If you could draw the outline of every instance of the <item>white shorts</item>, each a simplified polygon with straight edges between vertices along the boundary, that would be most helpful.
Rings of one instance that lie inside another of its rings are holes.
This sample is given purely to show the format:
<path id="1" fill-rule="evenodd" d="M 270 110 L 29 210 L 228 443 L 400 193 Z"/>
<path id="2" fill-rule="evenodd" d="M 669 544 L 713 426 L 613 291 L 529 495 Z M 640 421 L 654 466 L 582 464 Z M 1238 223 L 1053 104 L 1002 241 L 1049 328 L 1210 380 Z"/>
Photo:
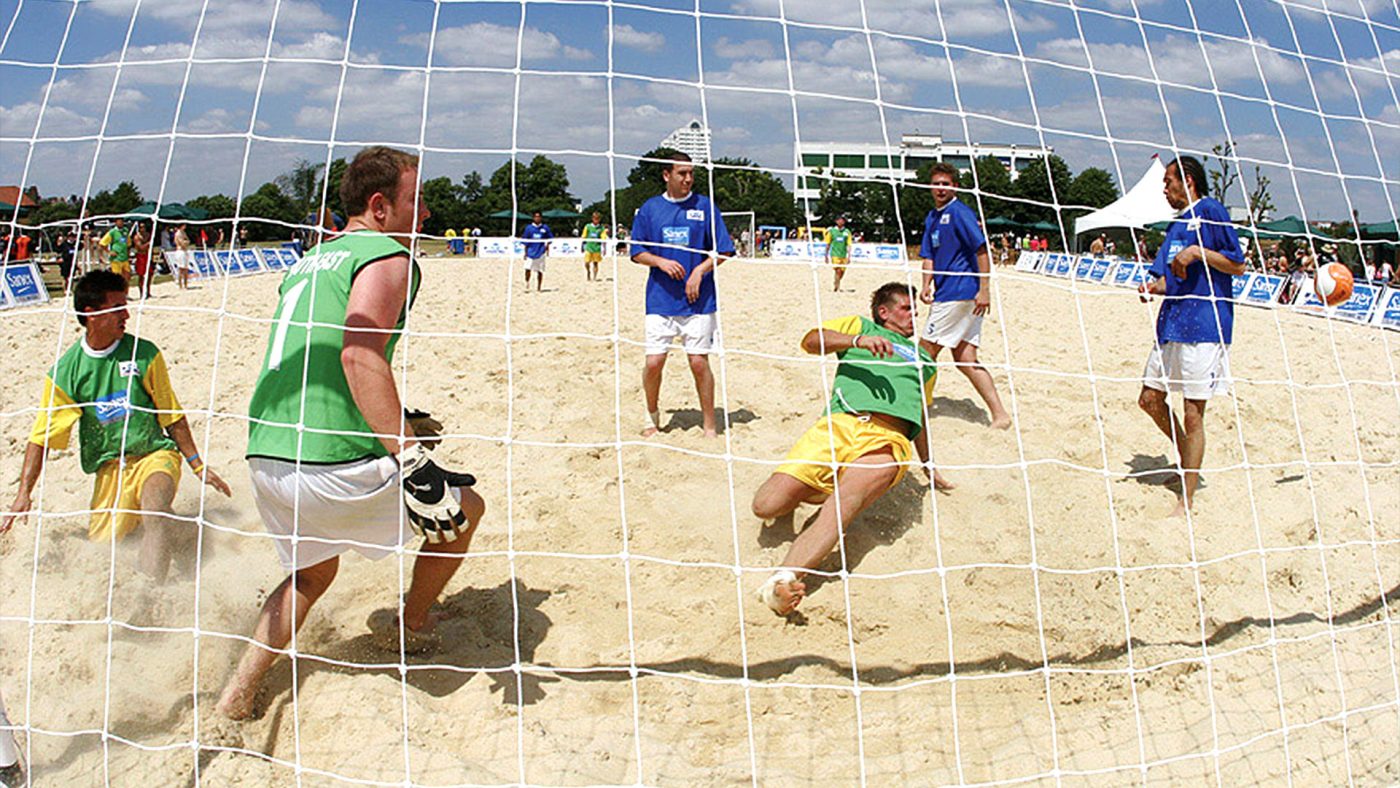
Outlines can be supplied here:
<path id="1" fill-rule="evenodd" d="M 373 560 L 388 556 L 412 534 L 403 512 L 398 463 L 394 457 L 387 457 L 333 465 L 300 465 L 284 460 L 253 457 L 248 460 L 256 504 L 267 532 L 273 535 L 281 565 L 288 571 L 310 567 L 352 549 Z"/>
<path id="2" fill-rule="evenodd" d="M 541 274 L 545 273 L 546 263 L 546 257 L 543 256 L 538 258 L 531 258 L 527 257 L 525 260 L 525 270 L 530 271 L 537 272 Z"/>
<path id="3" fill-rule="evenodd" d="M 975 346 L 980 346 L 980 333 L 984 316 L 973 314 L 975 302 L 971 300 L 935 302 L 929 307 L 929 314 L 922 338 L 934 344 L 951 349 L 965 342 Z"/>
<path id="4" fill-rule="evenodd" d="M 172 270 L 185 269 L 189 267 L 190 262 L 188 253 L 175 250 L 165 252 L 166 261 Z"/>
<path id="5" fill-rule="evenodd" d="M 1168 342 L 1161 345 L 1155 345 L 1148 358 L 1143 375 L 1143 385 L 1154 390 L 1182 393 L 1187 400 L 1208 400 L 1213 396 L 1228 393 L 1231 383 L 1228 359 L 1228 345 L 1221 343 L 1190 343 Z"/>
<path id="6" fill-rule="evenodd" d="M 711 353 L 719 345 L 717 314 L 705 314 L 672 316 L 647 314 L 645 323 L 646 343 L 646 354 L 651 355 L 665 354 L 677 336 L 681 337 L 684 350 L 687 354 L 704 355 Z"/>

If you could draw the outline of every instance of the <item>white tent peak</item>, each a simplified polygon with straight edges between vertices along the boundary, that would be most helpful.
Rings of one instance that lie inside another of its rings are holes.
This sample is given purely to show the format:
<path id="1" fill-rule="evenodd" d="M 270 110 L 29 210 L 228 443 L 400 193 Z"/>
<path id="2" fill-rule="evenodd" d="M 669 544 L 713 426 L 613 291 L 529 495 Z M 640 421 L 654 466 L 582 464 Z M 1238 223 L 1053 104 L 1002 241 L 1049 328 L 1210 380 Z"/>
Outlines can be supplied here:
<path id="1" fill-rule="evenodd" d="M 1128 227 L 1141 228 L 1154 223 L 1173 219 L 1178 214 L 1167 201 L 1163 191 L 1163 177 L 1166 169 L 1155 154 L 1148 169 L 1133 187 L 1117 200 L 1101 209 L 1077 219 L 1075 225 L 1075 235 L 1112 227 Z"/>

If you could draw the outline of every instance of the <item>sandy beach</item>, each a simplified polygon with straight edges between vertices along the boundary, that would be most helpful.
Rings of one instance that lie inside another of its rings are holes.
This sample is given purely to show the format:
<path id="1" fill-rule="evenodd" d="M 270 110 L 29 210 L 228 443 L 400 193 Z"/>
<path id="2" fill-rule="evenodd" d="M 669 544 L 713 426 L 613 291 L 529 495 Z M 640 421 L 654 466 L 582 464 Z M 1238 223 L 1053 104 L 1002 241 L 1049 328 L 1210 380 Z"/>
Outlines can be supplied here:
<path id="1" fill-rule="evenodd" d="M 684 356 L 673 350 L 661 396 L 665 434 L 642 441 L 643 267 L 605 258 L 603 282 L 585 282 L 581 261 L 551 261 L 546 293 L 524 292 L 518 262 L 425 257 L 425 284 L 395 361 L 407 405 L 432 411 L 445 425 L 447 464 L 474 472 L 488 509 L 470 554 L 441 601 L 443 650 L 404 661 L 371 645 L 364 620 L 400 594 L 412 556 L 370 562 L 352 555 L 296 640 L 297 659 L 275 667 L 251 722 L 219 722 L 212 705 L 281 570 L 254 508 L 245 461 L 246 407 L 262 358 L 279 276 L 204 281 L 183 294 L 167 283 L 133 312 L 127 329 L 160 344 L 205 460 L 235 488 L 230 501 L 184 476 L 175 506 L 189 540 L 169 586 L 152 589 L 135 571 L 132 546 L 87 543 L 85 511 L 91 487 L 71 450 L 51 458 L 35 501 L 44 514 L 0 538 L 0 688 L 30 754 L 36 785 L 531 784 L 763 785 L 1268 783 L 1385 785 L 1400 782 L 1400 334 L 1276 310 L 1238 307 L 1231 362 L 1236 391 L 1209 406 L 1203 484 L 1190 521 L 1162 518 L 1175 504 L 1169 446 L 1137 404 L 1141 370 L 1152 341 L 1152 311 L 1130 291 L 997 270 L 982 354 L 1016 420 L 1011 432 L 991 431 L 972 386 L 950 366 L 938 378 L 934 455 L 957 490 L 934 495 L 916 470 L 856 522 L 843 551 L 791 621 L 773 616 L 752 594 L 815 508 L 767 526 L 749 513 L 750 496 L 823 409 L 835 360 L 802 355 L 797 340 L 818 320 L 868 311 L 868 293 L 884 281 L 916 281 L 907 268 L 855 265 L 836 294 L 825 266 L 736 259 L 718 270 L 724 353 L 713 359 L 727 430 L 706 441 Z M 0 314 L 0 496 L 12 501 L 44 370 L 79 336 L 77 323 L 56 304 Z"/>

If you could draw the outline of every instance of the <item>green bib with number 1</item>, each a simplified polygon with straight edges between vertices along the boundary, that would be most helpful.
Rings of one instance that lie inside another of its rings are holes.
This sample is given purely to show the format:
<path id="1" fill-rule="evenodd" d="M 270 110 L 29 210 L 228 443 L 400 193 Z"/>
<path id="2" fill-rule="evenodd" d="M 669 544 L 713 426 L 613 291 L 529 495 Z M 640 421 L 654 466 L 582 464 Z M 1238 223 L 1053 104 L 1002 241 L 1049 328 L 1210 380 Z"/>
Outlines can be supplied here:
<path id="1" fill-rule="evenodd" d="M 250 423 L 247 455 L 316 464 L 340 463 L 383 456 L 388 453 L 369 428 L 351 394 L 341 362 L 346 315 L 353 279 L 365 266 L 386 258 L 409 254 L 409 250 L 391 237 L 359 230 L 314 247 L 286 273 L 279 291 L 279 303 L 273 319 L 263 366 L 249 406 Z M 409 298 L 385 347 L 385 357 L 391 358 L 422 278 L 416 261 L 412 265 Z"/>

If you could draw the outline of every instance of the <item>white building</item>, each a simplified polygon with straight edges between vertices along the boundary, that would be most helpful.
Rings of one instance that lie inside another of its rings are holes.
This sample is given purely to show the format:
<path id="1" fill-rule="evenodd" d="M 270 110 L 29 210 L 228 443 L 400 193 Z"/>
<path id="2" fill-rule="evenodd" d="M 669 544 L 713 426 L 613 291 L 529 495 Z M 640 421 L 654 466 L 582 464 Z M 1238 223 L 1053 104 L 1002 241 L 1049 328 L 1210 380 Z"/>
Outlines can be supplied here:
<path id="1" fill-rule="evenodd" d="M 711 132 L 697 119 L 692 119 L 688 124 L 675 130 L 659 144 L 663 147 L 668 147 L 687 154 L 697 163 L 708 163 L 711 159 Z"/>
<path id="2" fill-rule="evenodd" d="M 794 192 L 796 198 L 810 209 L 819 198 L 824 178 L 811 176 L 819 170 L 826 175 L 837 173 L 849 178 L 876 180 L 894 178 L 905 180 L 914 180 L 919 168 L 929 163 L 940 161 L 951 163 L 962 171 L 970 170 L 974 159 L 989 156 L 995 157 L 1006 167 L 1012 179 L 1016 179 L 1020 171 L 1033 162 L 1042 160 L 1053 153 L 1054 148 L 1027 145 L 948 142 L 939 134 L 911 133 L 902 135 L 898 145 L 821 142 L 802 142 L 799 149 L 799 163 Z"/>

